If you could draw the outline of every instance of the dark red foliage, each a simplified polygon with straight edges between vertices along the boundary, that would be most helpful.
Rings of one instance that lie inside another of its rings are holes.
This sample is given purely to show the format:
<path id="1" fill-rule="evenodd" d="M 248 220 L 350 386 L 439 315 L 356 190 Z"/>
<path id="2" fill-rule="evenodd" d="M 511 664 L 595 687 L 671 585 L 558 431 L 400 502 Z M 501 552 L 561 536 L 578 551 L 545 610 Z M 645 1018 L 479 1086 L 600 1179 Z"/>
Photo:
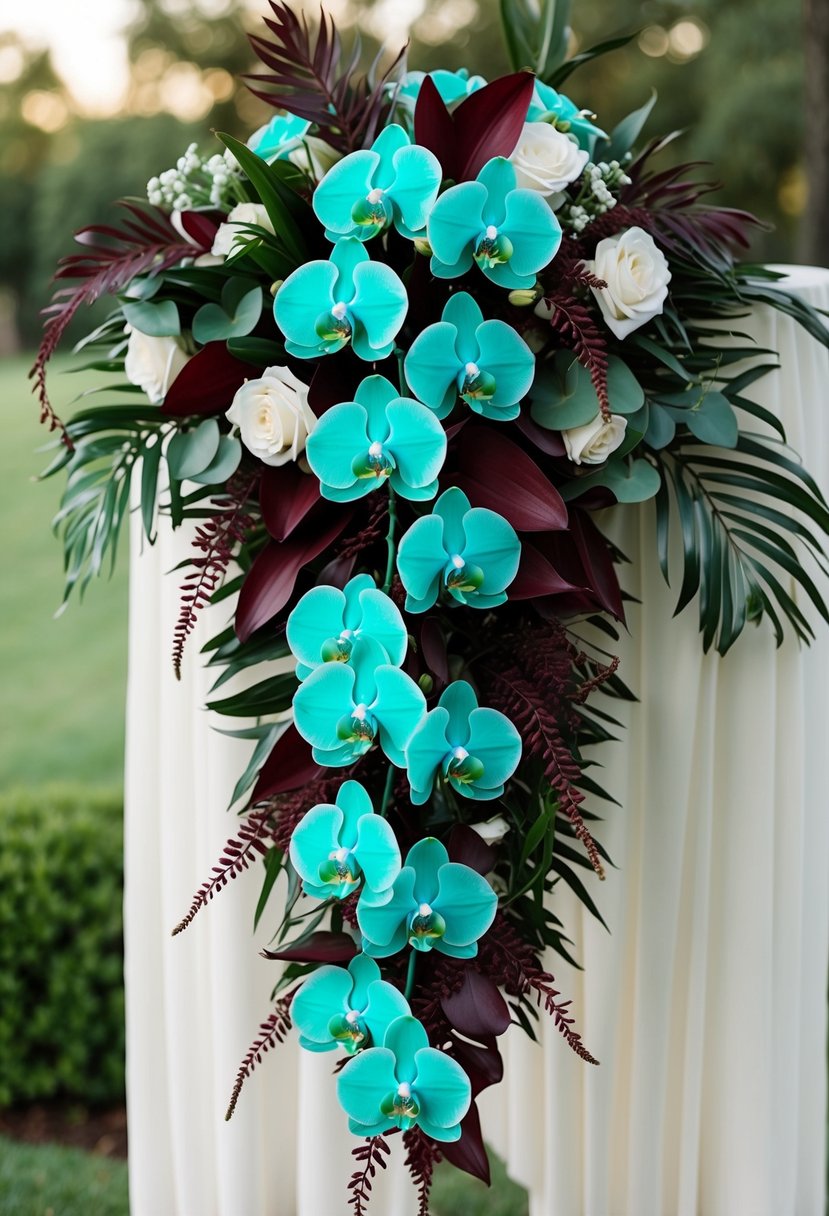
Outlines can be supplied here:
<path id="1" fill-rule="evenodd" d="M 250 87 L 254 95 L 277 109 L 285 109 L 318 125 L 320 135 L 333 146 L 345 152 L 350 152 L 372 143 L 388 104 L 387 86 L 404 60 L 405 50 L 401 50 L 391 65 L 382 73 L 373 72 L 359 77 L 360 41 L 355 39 L 350 56 L 343 58 L 341 41 L 332 18 L 322 10 L 315 39 L 305 14 L 298 15 L 286 4 L 270 0 L 272 16 L 263 18 L 272 38 L 249 37 L 253 50 L 269 72 L 250 75 L 246 78 L 267 89 Z"/>
<path id="2" fill-rule="evenodd" d="M 260 1025 L 260 1032 L 249 1049 L 239 1068 L 232 1092 L 225 1119 L 230 1121 L 235 1110 L 243 1085 L 261 1061 L 263 1054 L 284 1040 L 291 1028 L 290 1005 L 299 988 L 296 987 L 276 1000 L 274 1010 L 265 1022 Z"/>
<path id="3" fill-rule="evenodd" d="M 567 528 L 568 512 L 561 496 L 533 459 L 519 446 L 504 436 L 503 430 L 481 425 L 465 427 L 458 445 L 458 472 L 453 479 L 467 494 L 474 506 L 486 507 L 501 513 L 518 532 L 558 531 Z"/>
<path id="4" fill-rule="evenodd" d="M 447 842 L 447 850 L 451 860 L 465 865 L 483 875 L 488 874 L 494 867 L 496 860 L 495 850 L 485 842 L 479 834 L 466 824 L 456 824 L 452 829 Z M 497 804 L 491 810 L 492 815 L 497 814 Z"/>
<path id="5" fill-rule="evenodd" d="M 500 156 L 509 157 L 515 149 L 525 122 L 536 78 L 530 72 L 519 72 L 496 80 L 468 96 L 450 115 L 431 78 L 426 77 L 421 87 L 415 111 L 415 138 L 418 143 L 430 149 L 441 163 L 445 176 L 457 182 L 474 179 L 489 159 Z"/>
<path id="6" fill-rule="evenodd" d="M 418 1126 L 403 1134 L 403 1144 L 406 1151 L 405 1164 L 411 1175 L 417 1191 L 418 1205 L 418 1216 L 430 1216 L 429 1203 L 435 1165 L 442 1159 L 442 1150 L 435 1142 L 423 1133 Z"/>
<path id="7" fill-rule="evenodd" d="M 324 803 L 333 803 L 342 781 L 351 775 L 351 769 L 335 770 L 315 768 L 315 773 L 307 777 L 300 787 L 293 783 L 271 803 L 275 811 L 275 822 L 273 838 L 278 847 L 287 853 L 294 828 L 308 810 L 313 806 Z M 288 730 L 296 731 L 292 725 Z"/>
<path id="8" fill-rule="evenodd" d="M 524 539 L 522 543 L 519 569 L 515 579 L 509 588 L 509 599 L 517 601 L 542 597 L 556 596 L 582 589 L 576 587 L 565 579 L 548 559 L 531 543 Z"/>
<path id="9" fill-rule="evenodd" d="M 320 483 L 316 477 L 303 472 L 294 461 L 278 467 L 265 467 L 261 477 L 259 498 L 263 521 L 271 537 L 278 542 L 284 541 L 303 520 L 320 500 Z"/>
<path id="10" fill-rule="evenodd" d="M 313 933 L 300 944 L 287 946 L 276 950 L 262 949 L 262 956 L 270 960 L 292 961 L 307 963 L 335 963 L 346 965 L 358 952 L 354 939 L 347 934 L 321 930 Z"/>
<path id="11" fill-rule="evenodd" d="M 249 499 L 255 488 L 260 475 L 257 470 L 238 473 L 228 482 L 225 493 L 213 500 L 214 514 L 198 527 L 192 544 L 197 554 L 189 559 L 189 572 L 181 588 L 181 607 L 174 633 L 173 663 L 176 679 L 180 678 L 183 653 L 187 639 L 195 626 L 198 612 L 206 605 L 224 577 L 236 550 L 244 541 L 253 522 L 249 509 Z"/>
<path id="12" fill-rule="evenodd" d="M 257 374 L 257 369 L 231 355 L 224 342 L 216 341 L 207 344 L 187 363 L 170 386 L 161 408 L 163 414 L 174 417 L 205 416 L 224 414 L 230 406 L 237 390 L 250 378 Z"/>
<path id="13" fill-rule="evenodd" d="M 310 746 L 298 733 L 292 722 L 286 728 L 277 741 L 259 773 L 252 795 L 252 801 L 256 803 L 306 786 L 319 778 L 323 771 L 313 760 Z"/>
<path id="14" fill-rule="evenodd" d="M 607 421 L 611 414 L 607 383 L 608 365 L 606 330 L 600 326 L 594 308 L 589 305 L 588 288 L 605 288 L 605 282 L 587 270 L 579 258 L 566 256 L 556 259 L 555 268 L 557 275 L 555 286 L 545 297 L 545 302 L 551 310 L 550 325 L 589 373 L 597 396 L 602 415 Z"/>
<path id="15" fill-rule="evenodd" d="M 387 1165 L 386 1158 L 391 1152 L 385 1133 L 367 1139 L 352 1149 L 352 1156 L 362 1165 L 353 1173 L 348 1185 L 349 1197 L 348 1202 L 353 1210 L 353 1216 L 366 1216 L 370 1199 L 372 1184 L 378 1168 L 386 1169 Z"/>
<path id="16" fill-rule="evenodd" d="M 185 210 L 179 212 L 180 222 L 188 237 L 203 251 L 210 252 L 219 226 L 224 220 L 224 213 L 217 210 L 207 211 Z"/>
<path id="17" fill-rule="evenodd" d="M 457 1168 L 479 1179 L 487 1185 L 491 1184 L 490 1168 L 487 1151 L 483 1139 L 478 1109 L 474 1101 L 461 1123 L 462 1134 L 459 1140 L 442 1146 L 442 1152 L 444 1159 Z"/>
<path id="18" fill-rule="evenodd" d="M 443 1010 L 452 1027 L 469 1038 L 485 1042 L 504 1033 L 510 1024 L 510 1014 L 506 1003 L 495 981 L 470 967 L 463 969 L 462 983 L 457 992 L 449 994 L 441 999 Z"/>
<path id="19" fill-rule="evenodd" d="M 62 257 L 54 277 L 59 286 L 55 289 L 50 304 L 43 310 L 44 328 L 42 340 L 30 373 L 41 407 L 40 420 L 52 430 L 60 428 L 65 444 L 72 447 L 65 428 L 50 404 L 46 384 L 47 366 L 70 322 L 82 305 L 89 304 L 104 296 L 114 294 L 126 286 L 138 275 L 152 273 L 157 274 L 192 254 L 193 247 L 181 237 L 162 210 L 136 201 L 122 201 L 119 205 L 128 213 L 119 228 L 113 225 L 95 225 L 79 230 L 75 235 L 76 242 L 84 247 L 84 252 Z M 67 280 L 77 280 L 73 286 L 62 286 Z"/>

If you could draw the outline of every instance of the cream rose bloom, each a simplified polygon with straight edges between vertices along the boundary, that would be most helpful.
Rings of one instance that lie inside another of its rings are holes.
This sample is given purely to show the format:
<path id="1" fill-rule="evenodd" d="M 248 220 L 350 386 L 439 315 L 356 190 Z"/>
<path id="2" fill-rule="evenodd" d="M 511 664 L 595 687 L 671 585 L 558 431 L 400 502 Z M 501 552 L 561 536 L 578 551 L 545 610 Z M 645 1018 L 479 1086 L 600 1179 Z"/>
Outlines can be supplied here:
<path id="1" fill-rule="evenodd" d="M 503 816 L 496 816 L 488 820 L 470 825 L 472 830 L 476 832 L 486 844 L 493 846 L 499 844 L 505 837 L 510 830 L 510 825 Z"/>
<path id="2" fill-rule="evenodd" d="M 287 153 L 286 159 L 304 173 L 310 172 L 312 177 L 319 183 L 330 168 L 342 158 L 340 153 L 319 137 L 306 135 L 300 142 Z"/>
<path id="3" fill-rule="evenodd" d="M 608 327 L 621 340 L 662 312 L 671 276 L 667 259 L 649 234 L 639 227 L 632 227 L 620 235 L 603 239 L 598 243 L 594 261 L 585 263 L 588 270 L 608 284 L 604 289 L 592 289 Z"/>
<path id="4" fill-rule="evenodd" d="M 317 419 L 308 405 L 308 387 L 285 366 L 273 366 L 266 369 L 260 378 L 249 380 L 237 390 L 226 416 L 231 423 L 239 427 L 242 442 L 250 451 L 267 465 L 278 466 L 297 459 L 304 450 L 308 436 L 314 429 Z"/>
<path id="5" fill-rule="evenodd" d="M 234 207 L 229 214 L 226 221 L 220 225 L 215 235 L 211 253 L 215 256 L 228 257 L 244 245 L 250 234 L 245 232 L 244 227 L 253 224 L 263 228 L 272 234 L 274 230 L 266 209 L 262 204 L 250 203 L 241 203 Z"/>
<path id="6" fill-rule="evenodd" d="M 158 404 L 162 402 L 173 382 L 191 357 L 174 337 L 156 337 L 147 335 L 128 325 L 125 331 L 129 336 L 125 365 L 125 374 L 130 383 L 139 387 L 144 391 L 152 404 Z"/>
<path id="7" fill-rule="evenodd" d="M 620 446 L 624 438 L 627 424 L 626 418 L 614 414 L 606 421 L 600 412 L 592 421 L 584 425 L 563 430 L 561 433 L 569 459 L 577 464 L 601 464 Z"/>
<path id="8" fill-rule="evenodd" d="M 548 198 L 557 194 L 581 175 L 588 160 L 588 153 L 581 150 L 577 144 L 565 134 L 544 122 L 527 122 L 524 126 L 518 143 L 510 158 L 515 169 L 518 187 L 535 190 Z"/>

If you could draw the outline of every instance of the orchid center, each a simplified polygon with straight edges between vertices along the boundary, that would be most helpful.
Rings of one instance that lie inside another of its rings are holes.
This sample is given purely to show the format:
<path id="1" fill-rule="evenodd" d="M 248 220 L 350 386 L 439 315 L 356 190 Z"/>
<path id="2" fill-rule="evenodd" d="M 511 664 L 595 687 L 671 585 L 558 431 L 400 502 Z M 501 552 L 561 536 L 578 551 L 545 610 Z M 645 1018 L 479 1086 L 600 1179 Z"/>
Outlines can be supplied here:
<path id="1" fill-rule="evenodd" d="M 353 649 L 353 631 L 344 629 L 338 638 L 331 637 L 322 644 L 321 655 L 323 662 L 348 662 Z"/>
<path id="2" fill-rule="evenodd" d="M 416 949 L 423 950 L 429 950 L 435 941 L 440 940 L 446 933 L 446 924 L 444 918 L 426 902 L 419 904 L 417 910 L 410 920 L 408 938 L 409 944 Z"/>
<path id="3" fill-rule="evenodd" d="M 386 228 L 392 218 L 392 212 L 391 208 L 384 198 L 385 191 L 377 186 L 370 190 L 364 199 L 358 199 L 351 209 L 351 220 L 365 230 L 366 236 L 370 238 Z"/>
<path id="4" fill-rule="evenodd" d="M 496 389 L 496 380 L 491 374 L 480 368 L 475 362 L 468 362 L 459 376 L 459 394 L 468 403 L 479 400 L 488 401 L 494 396 Z"/>
<path id="5" fill-rule="evenodd" d="M 356 746 L 360 752 L 366 751 L 371 745 L 375 737 L 376 731 L 374 722 L 365 705 L 361 703 L 354 708 L 351 713 L 340 718 L 337 724 L 337 736 L 342 741 Z"/>
<path id="6" fill-rule="evenodd" d="M 380 1104 L 381 1113 L 386 1117 L 393 1120 L 402 1131 L 410 1130 L 415 1124 L 420 1111 L 419 1105 L 408 1083 L 401 1083 L 397 1089 L 384 1097 Z"/>
<path id="7" fill-rule="evenodd" d="M 320 882 L 324 885 L 331 885 L 356 884 L 360 879 L 361 871 L 356 859 L 347 848 L 340 848 L 329 853 L 328 859 L 319 865 L 319 874 Z"/>
<path id="8" fill-rule="evenodd" d="M 341 302 L 336 302 L 329 312 L 321 313 L 317 318 L 315 324 L 315 330 L 321 341 L 335 343 L 341 345 L 346 343 L 350 340 L 352 333 L 352 328 L 348 315 L 347 306 Z"/>
<path id="9" fill-rule="evenodd" d="M 461 595 L 477 591 L 484 582 L 484 574 L 481 568 L 476 565 L 467 562 L 461 555 L 455 554 L 450 557 L 446 567 L 444 576 L 445 584 L 450 593 L 457 593 Z"/>
<path id="10" fill-rule="evenodd" d="M 382 443 L 378 441 L 373 441 L 366 452 L 356 457 L 352 463 L 352 471 L 357 478 L 362 480 L 373 478 L 378 480 L 388 478 L 396 467 L 396 463 L 392 455 L 384 450 Z"/>
<path id="11" fill-rule="evenodd" d="M 328 1023 L 328 1029 L 331 1037 L 341 1045 L 351 1055 L 369 1045 L 370 1035 L 367 1028 L 356 1011 L 350 1010 L 346 1013 L 334 1015 Z"/>
<path id="12" fill-rule="evenodd" d="M 473 256 L 480 267 L 490 269 L 509 261 L 513 254 L 514 248 L 512 242 L 504 235 L 499 233 L 497 228 L 493 225 L 488 225 L 476 244 Z"/>
<path id="13" fill-rule="evenodd" d="M 450 782 L 459 786 L 472 785 L 484 775 L 484 766 L 478 758 L 469 754 L 465 748 L 459 746 L 455 748 L 448 758 L 444 763 L 444 772 Z"/>

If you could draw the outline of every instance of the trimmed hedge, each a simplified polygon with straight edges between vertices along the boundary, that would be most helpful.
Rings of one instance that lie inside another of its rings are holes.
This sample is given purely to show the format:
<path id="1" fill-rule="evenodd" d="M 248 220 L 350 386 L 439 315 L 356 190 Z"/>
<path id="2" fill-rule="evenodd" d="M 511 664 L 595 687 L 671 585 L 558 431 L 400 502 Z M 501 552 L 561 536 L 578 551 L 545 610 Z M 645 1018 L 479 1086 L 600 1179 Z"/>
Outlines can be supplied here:
<path id="1" fill-rule="evenodd" d="M 92 1104 L 119 1102 L 124 1096 L 124 1024 L 122 898 L 123 890 L 122 801 L 119 793 L 45 788 L 41 791 L 0 793 L 0 1106 L 66 1097 Z"/>

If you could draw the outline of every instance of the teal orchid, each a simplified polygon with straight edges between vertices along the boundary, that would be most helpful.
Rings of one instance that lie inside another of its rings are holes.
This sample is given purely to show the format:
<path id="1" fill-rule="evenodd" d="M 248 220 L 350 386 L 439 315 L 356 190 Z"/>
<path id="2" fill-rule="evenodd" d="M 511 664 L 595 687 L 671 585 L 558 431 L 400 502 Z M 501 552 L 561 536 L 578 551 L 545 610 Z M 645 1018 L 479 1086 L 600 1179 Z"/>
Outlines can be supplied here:
<path id="1" fill-rule="evenodd" d="M 269 162 L 283 158 L 300 146 L 311 125 L 310 121 L 302 119 L 295 115 L 287 112 L 275 116 L 265 125 L 257 130 L 248 141 L 248 147 L 261 158 Z"/>
<path id="2" fill-rule="evenodd" d="M 442 419 L 449 414 L 460 396 L 474 412 L 495 420 L 508 421 L 520 413 L 520 402 L 532 385 L 535 369 L 535 358 L 531 350 L 511 325 L 496 319 L 484 320 L 480 307 L 469 293 L 460 292 L 451 296 L 444 308 L 441 321 L 429 326 L 418 335 L 411 347 L 405 360 L 405 376 L 414 393 Z"/>
<path id="3" fill-rule="evenodd" d="M 385 358 L 393 350 L 394 341 L 406 315 L 408 302 L 405 288 L 394 271 L 383 263 L 372 262 L 362 243 L 354 238 L 344 238 L 335 244 L 328 261 L 316 260 L 302 265 L 287 278 L 277 292 L 274 304 L 275 319 L 285 338 L 285 351 L 298 358 L 309 359 L 337 351 L 349 343 L 360 358 L 370 362 Z"/>
<path id="4" fill-rule="evenodd" d="M 503 714 L 493 708 L 479 707 L 474 690 L 466 681 L 455 681 L 444 690 L 437 707 L 428 714 L 411 738 L 406 754 L 412 804 L 425 804 L 431 795 L 435 779 L 440 773 L 457 793 L 474 800 L 490 800 L 500 796 L 519 762 L 522 749 L 521 737 L 512 722 Z"/>
<path id="5" fill-rule="evenodd" d="M 380 968 L 374 960 L 362 953 L 355 956 L 346 968 L 339 966 L 322 966 L 305 981 L 291 1004 L 291 1018 L 299 1033 L 299 1043 L 305 1049 L 316 1053 L 327 1052 L 342 1046 L 350 1055 L 372 1046 L 382 1046 L 388 1026 L 396 1019 L 410 1014 L 408 1002 L 400 991 L 381 979 Z"/>
<path id="6" fill-rule="evenodd" d="M 572 100 L 541 81 L 536 80 L 526 122 L 550 122 L 563 132 L 571 135 L 582 149 L 592 153 L 597 138 L 606 137 L 606 133 L 593 122 L 595 116 L 589 110 L 580 110 Z"/>
<path id="7" fill-rule="evenodd" d="M 448 107 L 460 102 L 481 88 L 487 83 L 485 79 L 478 75 L 471 76 L 466 68 L 455 71 L 439 69 L 426 73 L 419 71 L 410 71 L 403 77 L 397 96 L 399 101 L 413 108 L 419 95 L 423 82 L 427 75 L 431 78 L 441 98 Z"/>
<path id="8" fill-rule="evenodd" d="M 432 836 L 417 842 L 412 848 L 390 891 L 377 895 L 364 891 L 357 906 L 358 925 L 363 936 L 363 951 L 373 957 L 384 958 L 397 953 L 408 945 L 420 952 L 434 950 L 455 958 L 472 958 L 478 953 L 477 942 L 488 930 L 494 918 L 497 906 L 497 896 L 487 880 L 469 866 L 451 861 L 444 845 Z"/>
<path id="9" fill-rule="evenodd" d="M 344 767 L 356 762 L 378 740 L 386 756 L 398 767 L 405 768 L 405 746 L 425 714 L 425 699 L 419 686 L 404 672 L 385 662 L 385 654 L 377 642 L 369 638 L 360 638 L 354 644 L 349 664 L 327 663 L 313 671 L 297 690 L 293 703 L 294 719 L 297 730 L 312 746 L 313 757 L 318 765 Z"/>
<path id="10" fill-rule="evenodd" d="M 344 236 L 366 241 L 383 231 L 391 224 L 405 237 L 413 239 L 424 233 L 427 218 L 438 194 L 442 178 L 441 166 L 432 152 L 411 142 L 410 137 L 400 125 L 392 124 L 380 133 L 370 148 L 356 151 L 348 155 L 328 171 L 313 194 L 313 208 L 318 218 L 325 225 L 327 238 L 333 241 Z"/>
<path id="11" fill-rule="evenodd" d="M 435 203 L 427 224 L 428 240 L 433 252 L 431 267 L 433 275 L 443 278 L 455 278 L 465 273 L 475 263 L 490 280 L 507 289 L 534 287 L 537 273 L 551 262 L 563 238 L 560 224 L 545 199 L 537 191 L 516 187 L 516 171 L 507 158 L 497 157 L 487 162 L 473 182 L 463 182 L 449 188 Z"/>
<path id="12" fill-rule="evenodd" d="M 382 1047 L 373 1047 L 349 1060 L 337 1077 L 337 1092 L 340 1103 L 348 1115 L 351 1133 L 364 1137 L 375 1136 L 393 1128 L 408 1131 L 416 1126 L 434 1140 L 445 1142 L 457 1141 L 461 1135 L 461 1121 L 471 1105 L 471 1086 L 468 1076 L 457 1062 L 446 1053 L 430 1046 L 426 1031 L 418 1019 L 404 1015 L 392 1022 L 386 1031 Z"/>
<path id="13" fill-rule="evenodd" d="M 451 487 L 438 498 L 431 514 L 417 519 L 404 535 L 399 546 L 397 562 L 399 575 L 407 594 L 405 610 L 415 613 L 425 612 L 434 605 L 442 588 L 455 600 L 474 608 L 489 609 L 507 600 L 506 589 L 516 576 L 520 559 L 521 545 L 515 530 L 501 515 L 487 508 L 472 507 L 465 493 L 457 487 Z"/>
<path id="14" fill-rule="evenodd" d="M 403 497 L 413 500 L 432 499 L 437 491 L 437 477 L 445 458 L 447 445 L 446 434 L 432 411 L 418 401 L 401 396 L 384 376 L 374 375 L 363 380 L 357 390 L 354 401 L 338 404 L 322 414 L 306 445 L 306 457 L 311 468 L 320 480 L 322 495 L 329 500 L 341 502 L 357 499 L 380 487 L 386 482 Z"/>
<path id="15" fill-rule="evenodd" d="M 385 656 L 384 661 L 398 667 L 402 665 L 407 649 L 407 631 L 400 612 L 390 597 L 378 589 L 372 577 L 367 574 L 360 574 L 351 579 L 342 590 L 328 585 L 321 585 L 311 589 L 300 599 L 288 618 L 286 629 L 287 641 L 297 661 L 296 673 L 301 682 L 324 662 L 348 662 L 357 639 L 367 636 L 379 643 Z"/>
<path id="16" fill-rule="evenodd" d="M 393 830 L 387 821 L 375 813 L 369 795 L 359 781 L 347 780 L 340 787 L 334 804 L 319 804 L 310 809 L 294 829 L 289 848 L 291 861 L 302 882 L 305 894 L 317 899 L 344 898 L 364 883 L 364 888 L 374 892 L 383 892 L 390 888 L 400 870 L 400 852 Z"/>

